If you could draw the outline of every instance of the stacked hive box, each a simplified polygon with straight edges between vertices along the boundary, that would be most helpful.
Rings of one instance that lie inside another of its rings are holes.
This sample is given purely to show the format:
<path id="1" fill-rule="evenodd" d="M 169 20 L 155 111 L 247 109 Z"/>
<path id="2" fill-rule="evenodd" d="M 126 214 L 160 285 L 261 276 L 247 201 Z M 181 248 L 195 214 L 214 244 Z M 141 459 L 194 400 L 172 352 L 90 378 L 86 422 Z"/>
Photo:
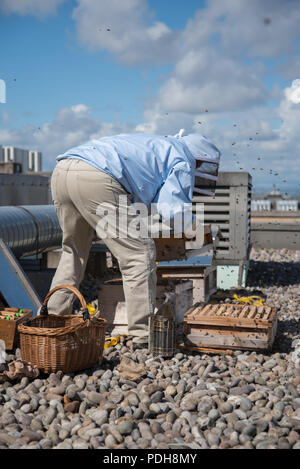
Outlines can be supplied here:
<path id="1" fill-rule="evenodd" d="M 214 245 L 212 237 L 211 229 L 207 226 L 204 231 L 204 247 L 200 250 L 192 250 L 186 249 L 190 242 L 182 238 L 159 238 L 155 239 L 157 255 L 157 277 L 158 279 L 157 290 L 156 306 L 158 310 L 166 298 L 166 293 L 172 293 L 170 302 L 175 315 L 175 319 L 178 324 L 183 322 L 186 311 L 194 304 L 200 302 L 207 302 L 211 294 L 216 291 L 216 267 L 212 264 L 213 257 Z M 122 333 L 127 333 L 128 329 L 127 313 L 122 281 L 122 279 L 115 280 L 106 282 L 100 286 L 98 302 L 101 314 L 108 322 L 108 330 L 113 336 Z"/>
<path id="2" fill-rule="evenodd" d="M 186 338 L 192 345 L 202 347 L 223 348 L 227 348 L 243 350 L 271 350 L 275 338 L 277 326 L 277 309 L 269 306 L 263 306 L 232 304 L 209 304 L 204 307 L 194 307 L 189 310 L 185 316 L 184 321 L 184 329 Z"/>
<path id="3" fill-rule="evenodd" d="M 193 285 L 193 304 L 200 302 L 207 302 L 212 294 L 216 291 L 216 267 L 214 263 L 214 255 L 217 242 L 218 236 L 213 239 L 212 231 L 210 225 L 204 226 L 204 243 L 201 249 L 188 249 L 192 242 L 186 242 L 184 246 L 184 255 L 180 258 L 164 259 L 158 257 L 159 261 L 157 267 L 158 278 L 164 279 L 191 280 Z M 160 240 L 161 245 L 164 240 Z M 171 243 L 172 240 L 167 240 Z"/>
<path id="4" fill-rule="evenodd" d="M 107 331 L 113 336 L 120 334 L 128 334 L 128 325 L 127 312 L 124 294 L 122 280 L 120 279 L 115 280 L 106 282 L 100 286 L 98 302 L 101 316 L 107 320 L 108 324 Z M 172 299 L 172 304 L 175 315 L 176 322 L 183 322 L 184 315 L 188 309 L 193 305 L 193 285 L 191 281 L 175 282 L 163 280 L 157 286 L 156 307 L 159 309 L 162 305 L 165 299 L 165 295 L 167 292 L 171 292 L 175 294 Z"/>

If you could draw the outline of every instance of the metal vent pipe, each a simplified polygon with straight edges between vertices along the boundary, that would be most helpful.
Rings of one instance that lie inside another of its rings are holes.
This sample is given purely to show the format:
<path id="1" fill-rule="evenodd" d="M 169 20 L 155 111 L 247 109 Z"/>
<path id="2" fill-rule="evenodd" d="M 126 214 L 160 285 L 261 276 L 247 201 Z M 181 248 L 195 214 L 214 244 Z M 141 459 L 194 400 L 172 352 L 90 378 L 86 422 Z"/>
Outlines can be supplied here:
<path id="1" fill-rule="evenodd" d="M 0 236 L 10 248 L 16 257 L 32 254 L 56 247 L 61 246 L 62 238 L 62 233 L 54 205 L 25 205 L 23 206 L 0 206 Z"/>

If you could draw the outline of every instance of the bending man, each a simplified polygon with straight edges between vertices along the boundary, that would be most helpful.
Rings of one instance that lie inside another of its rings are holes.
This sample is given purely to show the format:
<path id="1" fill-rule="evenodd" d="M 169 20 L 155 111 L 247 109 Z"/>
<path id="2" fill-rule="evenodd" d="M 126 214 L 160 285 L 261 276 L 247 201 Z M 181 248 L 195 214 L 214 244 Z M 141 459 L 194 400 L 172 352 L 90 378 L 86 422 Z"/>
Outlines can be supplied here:
<path id="1" fill-rule="evenodd" d="M 213 194 L 217 177 L 220 154 L 219 150 L 205 137 L 200 134 L 191 134 L 184 137 L 181 131 L 176 137 L 144 134 L 125 134 L 97 139 L 71 149 L 57 157 L 58 162 L 53 172 L 51 183 L 52 195 L 63 233 L 62 254 L 51 288 L 64 284 L 79 286 L 83 278 L 95 230 L 118 261 L 122 277 L 128 317 L 128 331 L 133 337 L 133 342 L 145 345 L 148 339 L 148 317 L 154 311 L 156 296 L 156 256 L 154 240 L 150 237 L 132 236 L 126 229 L 133 220 L 132 216 L 124 217 L 122 232 L 114 236 L 108 231 L 104 237 L 103 223 L 107 209 L 114 208 L 119 217 L 135 202 L 141 202 L 149 208 L 152 203 L 156 204 L 158 213 L 162 215 L 166 207 L 170 208 L 172 217 L 176 211 L 184 210 L 184 204 L 191 204 L 193 195 L 195 175 L 202 178 L 202 193 Z M 58 291 L 50 299 L 48 305 L 49 314 L 71 314 L 74 296 L 66 291 Z"/>

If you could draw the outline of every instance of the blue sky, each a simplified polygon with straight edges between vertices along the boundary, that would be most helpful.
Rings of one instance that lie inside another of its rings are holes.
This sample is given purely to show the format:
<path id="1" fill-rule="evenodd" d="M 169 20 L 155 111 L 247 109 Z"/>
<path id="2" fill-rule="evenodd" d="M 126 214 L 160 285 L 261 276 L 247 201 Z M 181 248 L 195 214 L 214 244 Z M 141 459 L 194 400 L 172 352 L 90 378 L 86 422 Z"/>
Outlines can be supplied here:
<path id="1" fill-rule="evenodd" d="M 87 51 L 78 44 L 74 24 L 71 17 L 75 2 L 70 1 L 60 7 L 57 14 L 45 19 L 12 15 L 1 19 L 1 37 L 7 38 L 3 52 L 5 58 L 2 60 L 1 77 L 5 79 L 7 84 L 7 109 L 13 116 L 12 125 L 16 127 L 28 123 L 38 126 L 43 122 L 54 118 L 55 113 L 60 107 L 71 106 L 76 103 L 84 103 L 88 106 L 92 106 L 94 115 L 102 118 L 111 120 L 115 117 L 112 109 L 118 110 L 121 120 L 137 120 L 142 118 L 142 105 L 141 98 L 147 88 L 147 84 L 155 78 L 156 70 L 144 71 L 119 66 L 107 53 Z M 126 87 L 126 95 L 120 85 L 120 71 L 122 75 L 122 82 Z"/>
<path id="2" fill-rule="evenodd" d="M 3 48 L 0 75 L 7 83 L 7 111 L 13 115 L 12 127 L 16 127 L 29 123 L 38 126 L 43 122 L 53 118 L 57 109 L 66 106 L 71 106 L 76 103 L 83 103 L 93 108 L 93 115 L 102 119 L 112 120 L 118 118 L 122 122 L 139 122 L 143 115 L 143 102 L 158 90 L 163 75 L 171 69 L 172 63 L 157 67 L 150 64 L 146 67 L 121 67 L 107 52 L 86 50 L 77 40 L 75 24 L 71 17 L 77 1 L 69 0 L 57 8 L 57 13 L 45 18 L 32 16 L 10 15 L 0 15 L 1 43 L 6 44 Z M 190 0 L 182 13 L 182 2 L 178 0 L 169 1 L 151 0 L 149 4 L 150 8 L 160 21 L 165 21 L 170 28 L 181 29 L 198 8 L 206 3 L 198 0 Z M 120 87 L 120 73 L 122 83 Z"/>
<path id="3" fill-rule="evenodd" d="M 295 0 L 209 0 L 205 1 L 189 0 L 184 3 L 178 0 L 88 0 L 2 0 L 0 6 L 0 29 L 1 51 L 0 78 L 5 81 L 7 89 L 6 103 L 0 103 L 0 144 L 37 149 L 44 153 L 44 170 L 53 170 L 56 155 L 88 139 L 116 133 L 140 131 L 162 133 L 176 133 L 182 126 L 188 132 L 202 132 L 215 142 L 222 152 L 222 170 L 247 170 L 253 175 L 254 187 L 270 189 L 276 182 L 283 192 L 297 193 L 299 188 L 300 104 L 289 101 L 288 95 L 294 80 L 300 77 L 300 57 L 299 38 L 300 4 Z M 256 167 L 258 155 L 262 156 L 264 171 Z"/>

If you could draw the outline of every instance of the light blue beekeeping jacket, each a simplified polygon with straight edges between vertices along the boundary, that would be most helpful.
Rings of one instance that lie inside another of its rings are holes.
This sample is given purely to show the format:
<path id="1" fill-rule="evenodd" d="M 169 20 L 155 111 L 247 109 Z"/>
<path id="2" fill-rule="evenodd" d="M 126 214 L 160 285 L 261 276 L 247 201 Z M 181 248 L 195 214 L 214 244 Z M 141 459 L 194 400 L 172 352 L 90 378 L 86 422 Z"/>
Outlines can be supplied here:
<path id="1" fill-rule="evenodd" d="M 177 212 L 183 212 L 186 204 L 191 204 L 193 194 L 195 178 L 195 156 L 189 149 L 183 137 L 175 137 L 137 133 L 135 134 L 123 134 L 95 139 L 69 150 L 63 154 L 58 156 L 57 160 L 73 158 L 82 160 L 116 179 L 133 197 L 133 202 L 142 202 L 149 207 L 151 203 L 156 203 L 158 214 L 166 216 L 165 208 L 169 208 L 171 219 Z M 206 139 L 198 133 L 200 146 L 199 146 L 198 157 L 203 150 L 203 138 L 206 142 L 205 151 L 209 152 Z M 211 151 L 218 151 L 211 143 Z M 193 138 L 193 146 L 195 143 L 195 138 Z"/>

